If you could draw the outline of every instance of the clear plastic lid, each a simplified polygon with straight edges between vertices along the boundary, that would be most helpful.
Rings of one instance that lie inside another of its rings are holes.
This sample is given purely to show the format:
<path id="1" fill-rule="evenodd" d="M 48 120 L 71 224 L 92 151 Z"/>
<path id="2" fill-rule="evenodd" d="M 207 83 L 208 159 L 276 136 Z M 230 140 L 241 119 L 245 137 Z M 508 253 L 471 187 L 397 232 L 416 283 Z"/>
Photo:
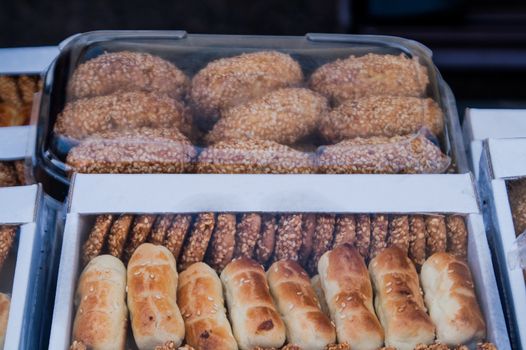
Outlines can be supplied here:
<path id="1" fill-rule="evenodd" d="M 48 95 L 41 106 L 48 112 L 47 133 L 41 144 L 46 165 L 62 176 L 72 172 L 97 173 L 340 173 L 438 173 L 446 171 L 456 156 L 452 150 L 458 122 L 451 97 L 431 61 L 429 50 L 411 41 L 389 37 L 310 35 L 306 37 L 268 37 L 193 35 L 165 32 L 94 32 L 73 37 L 65 44 L 58 59 L 47 76 Z M 339 153 L 338 157 L 326 158 L 333 153 Z"/>

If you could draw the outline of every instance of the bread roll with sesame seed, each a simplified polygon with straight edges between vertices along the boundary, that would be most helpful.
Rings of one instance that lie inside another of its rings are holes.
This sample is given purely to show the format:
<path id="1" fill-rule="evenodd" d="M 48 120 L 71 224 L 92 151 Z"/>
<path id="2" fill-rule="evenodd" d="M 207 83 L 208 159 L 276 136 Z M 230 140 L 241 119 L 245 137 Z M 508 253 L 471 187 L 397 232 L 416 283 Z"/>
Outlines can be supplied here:
<path id="1" fill-rule="evenodd" d="M 223 286 L 231 323 L 234 335 L 241 350 L 251 350 L 256 347 L 271 348 L 280 348 L 286 340 L 286 331 L 285 326 L 276 309 L 271 296 L 263 267 L 251 259 L 245 257 L 234 260 L 226 266 L 220 276 Z"/>
<path id="2" fill-rule="evenodd" d="M 274 141 L 281 144 L 290 145 L 315 132 L 322 114 L 328 111 L 327 101 L 324 97 L 310 90 L 303 88 L 284 88 L 270 93 L 248 103 L 232 108 L 225 112 L 210 132 L 206 135 L 205 140 L 210 144 L 229 139 L 248 138 Z"/>
<path id="3" fill-rule="evenodd" d="M 336 338 L 335 329 L 329 318 L 322 312 L 321 307 L 307 273 L 297 262 L 290 260 L 281 260 L 272 264 L 267 273 L 267 278 L 273 298 L 287 328 L 287 339 L 288 343 L 297 345 L 304 350 L 315 350 L 324 348 L 327 345 L 335 342 Z"/>
<path id="4" fill-rule="evenodd" d="M 357 250 L 347 244 L 343 244 L 323 254 L 318 264 L 318 268 L 321 284 L 332 319 L 335 323 L 338 343 L 348 343 L 353 350 L 375 350 L 383 346 L 384 332 L 374 312 L 373 303 L 373 293 L 368 272 L 363 259 Z"/>
<path id="5" fill-rule="evenodd" d="M 195 75 L 192 81 L 191 98 L 195 108 L 206 122 L 213 122 L 219 118 L 222 111 L 247 102 L 276 89 L 297 85 L 303 80 L 303 74 L 300 65 L 290 55 L 275 51 L 260 51 L 216 60 L 209 63 Z"/>
<path id="6" fill-rule="evenodd" d="M 127 302 L 130 313 L 132 330 L 136 344 L 140 350 L 151 349 L 168 341 L 173 341 L 179 346 L 185 337 L 185 326 L 177 302 L 177 292 L 178 276 L 176 268 L 176 262 L 172 254 L 167 248 L 149 243 L 144 243 L 137 248 L 131 257 L 127 268 L 128 288 Z"/>
<path id="7" fill-rule="evenodd" d="M 346 100 L 363 96 L 413 96 L 418 97 L 424 95 L 429 81 L 428 73 L 426 67 L 420 64 L 417 57 L 410 58 L 403 54 L 397 55 L 390 55 L 369 53 L 363 56 L 357 57 L 352 55 L 344 59 L 339 59 L 324 65 L 317 69 L 311 76 L 309 84 L 312 89 L 321 93 L 331 99 L 332 103 L 339 104 Z"/>
<path id="8" fill-rule="evenodd" d="M 88 349 L 105 350 L 125 349 L 125 344 L 127 323 L 126 292 L 126 269 L 123 263 L 117 258 L 110 255 L 101 255 L 92 259 L 84 269 L 80 275 L 75 297 L 75 302 L 77 309 L 73 324 L 72 340 L 83 343 Z"/>
<path id="9" fill-rule="evenodd" d="M 0 293 L 0 350 L 4 350 L 4 345 L 7 328 L 7 325 L 8 321 L 11 302 L 9 295 L 2 293 Z"/>
<path id="10" fill-rule="evenodd" d="M 420 277 L 425 296 L 425 300 L 430 316 L 436 327 L 437 341 L 452 346 L 460 344 L 469 344 L 473 345 L 484 340 L 485 336 L 485 322 L 478 303 L 470 270 L 466 263 L 450 254 L 442 252 L 432 255 L 422 266 Z"/>
<path id="11" fill-rule="evenodd" d="M 215 271 L 205 263 L 199 262 L 189 266 L 186 270 L 180 273 L 177 294 L 177 299 L 185 325 L 186 343 L 194 348 L 202 350 L 238 350 L 237 344 L 232 333 L 231 327 L 226 315 L 221 282 Z"/>
<path id="12" fill-rule="evenodd" d="M 385 332 L 385 346 L 394 347 L 400 350 L 413 350 L 417 344 L 432 344 L 435 338 L 435 326 L 426 312 L 418 277 L 415 267 L 404 251 L 394 245 L 382 251 L 369 263 L 369 271 L 375 291 L 375 308 Z"/>

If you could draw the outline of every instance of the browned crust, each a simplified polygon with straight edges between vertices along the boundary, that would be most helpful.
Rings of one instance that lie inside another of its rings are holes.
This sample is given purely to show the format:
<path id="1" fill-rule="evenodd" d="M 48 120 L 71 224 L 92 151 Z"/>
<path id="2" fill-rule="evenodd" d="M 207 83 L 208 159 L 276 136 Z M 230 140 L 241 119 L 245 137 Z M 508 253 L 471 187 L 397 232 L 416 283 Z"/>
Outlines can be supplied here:
<path id="1" fill-rule="evenodd" d="M 103 214 L 97 216 L 94 224 L 89 234 L 87 239 L 83 245 L 82 250 L 82 261 L 84 265 L 85 265 L 95 257 L 100 255 L 113 221 L 114 216 L 110 214 Z"/>
<path id="2" fill-rule="evenodd" d="M 106 95 L 117 92 L 138 91 L 144 91 L 164 93 L 174 98 L 181 98 L 186 95 L 190 82 L 184 73 L 171 63 L 159 57 L 145 53 L 137 52 L 122 51 L 113 53 L 105 53 L 78 66 L 75 70 L 69 82 L 68 89 L 69 96 L 73 98 L 79 98 Z"/>
<path id="3" fill-rule="evenodd" d="M 196 154 L 196 150 L 189 140 L 175 128 L 154 129 L 145 127 L 131 130 L 124 130 L 117 132 L 111 131 L 88 137 L 77 146 L 73 147 L 68 154 L 66 161 L 72 172 L 85 173 L 181 173 L 192 169 L 192 162 Z"/>
<path id="4" fill-rule="evenodd" d="M 272 214 L 261 214 L 261 233 L 259 238 L 256 244 L 255 255 L 256 260 L 261 264 L 264 265 L 270 260 L 274 251 L 276 238 L 277 224 L 276 216 Z"/>
<path id="5" fill-rule="evenodd" d="M 22 107 L 22 100 L 18 92 L 17 85 L 16 81 L 14 77 L 4 76 L 0 76 L 0 101 L 11 104 L 12 105 L 19 109 Z"/>
<path id="6" fill-rule="evenodd" d="M 445 218 L 444 216 L 425 215 L 426 237 L 426 252 L 427 256 L 431 256 L 438 252 L 445 252 L 447 245 L 447 232 Z"/>
<path id="7" fill-rule="evenodd" d="M 154 222 L 156 218 L 156 215 L 147 214 L 136 216 L 132 226 L 128 241 L 123 253 L 124 257 L 124 261 L 128 261 L 134 252 L 140 245 L 146 241 L 151 231 Z"/>
<path id="8" fill-rule="evenodd" d="M 133 215 L 129 214 L 122 214 L 114 221 L 109 234 L 107 243 L 108 253 L 118 258 L 121 258 L 124 248 L 134 217 Z"/>
<path id="9" fill-rule="evenodd" d="M 298 253 L 298 259 L 301 265 L 305 266 L 306 263 L 312 252 L 315 232 L 316 226 L 316 214 L 303 214 L 302 223 L 302 239 L 301 246 Z"/>
<path id="10" fill-rule="evenodd" d="M 282 214 L 279 219 L 279 221 L 276 236 L 276 242 L 273 261 L 285 260 L 291 260 L 298 261 L 298 253 L 302 243 L 302 214 Z"/>
<path id="11" fill-rule="evenodd" d="M 381 214 L 376 214 L 378 215 L 373 215 L 371 223 L 371 243 L 370 248 L 369 259 L 373 259 L 375 257 L 387 247 L 388 220 L 387 215 Z"/>
<path id="12" fill-rule="evenodd" d="M 417 268 L 418 270 L 425 261 L 426 259 L 426 227 L 424 217 L 421 215 L 410 215 L 409 218 L 409 230 L 410 234 L 409 243 L 409 256 Z"/>
<path id="13" fill-rule="evenodd" d="M 162 215 L 158 215 L 154 223 L 151 233 L 149 237 L 149 242 L 157 245 L 161 245 L 164 243 L 166 234 L 171 225 L 173 220 L 175 216 L 174 214 L 166 214 Z"/>
<path id="14" fill-rule="evenodd" d="M 365 214 L 357 214 L 356 217 L 356 241 L 355 246 L 358 251 L 363 258 L 367 260 L 371 239 L 371 221 L 369 215 Z"/>
<path id="15" fill-rule="evenodd" d="M 198 214 L 189 237 L 183 247 L 180 259 L 179 266 L 183 270 L 193 263 L 203 261 L 211 237 L 215 226 L 215 213 L 201 213 Z"/>
<path id="16" fill-rule="evenodd" d="M 356 220 L 354 215 L 350 214 L 345 214 L 336 216 L 336 222 L 334 240 L 333 244 L 333 248 L 343 244 L 347 243 L 354 246 L 356 238 Z"/>
<path id="17" fill-rule="evenodd" d="M 314 241 L 312 254 L 310 260 L 309 258 L 308 267 L 309 273 L 312 275 L 316 274 L 317 270 L 318 262 L 322 255 L 331 248 L 332 245 L 336 218 L 334 214 L 317 214 L 316 226 L 314 236 Z"/>
<path id="18" fill-rule="evenodd" d="M 317 156 L 317 163 L 318 169 L 321 173 L 336 174 L 398 174 L 443 173 L 450 163 L 450 158 L 446 155 L 422 133 L 402 136 L 359 138 L 345 140 L 333 145 L 320 147 Z"/>
<path id="19" fill-rule="evenodd" d="M 236 236 L 236 218 L 235 214 L 224 213 L 217 215 L 216 224 L 209 244 L 206 261 L 212 268 L 219 272 L 221 272 L 229 262 L 233 259 Z"/>
<path id="20" fill-rule="evenodd" d="M 236 229 L 236 243 L 234 251 L 234 258 L 244 257 L 251 258 L 253 257 L 256 244 L 260 234 L 261 226 L 261 216 L 256 213 L 246 213 L 242 214 Z"/>
<path id="21" fill-rule="evenodd" d="M 173 255 L 177 262 L 184 242 L 192 221 L 192 216 L 190 215 L 178 214 L 180 215 L 176 215 L 171 225 L 166 234 L 165 239 L 164 245 Z"/>
<path id="22" fill-rule="evenodd" d="M 467 260 L 468 233 L 465 222 L 463 217 L 459 215 L 449 215 L 446 217 L 447 237 L 447 251 L 454 256 L 462 260 Z"/>
<path id="23" fill-rule="evenodd" d="M 17 177 L 18 183 L 21 185 L 25 185 L 26 183 L 26 176 L 25 161 L 23 160 L 17 160 L 13 162 L 15 169 Z"/>
<path id="24" fill-rule="evenodd" d="M 409 249 L 410 236 L 409 229 L 409 217 L 406 215 L 391 215 L 389 224 L 388 243 L 388 247 L 396 246 L 403 250 L 403 251 L 407 253 Z"/>
<path id="25" fill-rule="evenodd" d="M 196 173 L 230 173 L 234 174 L 245 173 L 280 174 L 293 173 L 314 173 L 316 170 L 312 154 L 299 151 L 289 147 L 272 141 L 247 139 L 242 138 L 219 142 L 204 149 L 199 156 L 197 160 Z"/>
<path id="26" fill-rule="evenodd" d="M 0 272 L 13 246 L 15 239 L 17 230 L 17 226 L 8 225 L 0 226 Z"/>
<path id="27" fill-rule="evenodd" d="M 8 187 L 15 186 L 19 184 L 18 182 L 17 175 L 15 169 L 11 163 L 7 162 L 0 162 L 0 187 Z"/>

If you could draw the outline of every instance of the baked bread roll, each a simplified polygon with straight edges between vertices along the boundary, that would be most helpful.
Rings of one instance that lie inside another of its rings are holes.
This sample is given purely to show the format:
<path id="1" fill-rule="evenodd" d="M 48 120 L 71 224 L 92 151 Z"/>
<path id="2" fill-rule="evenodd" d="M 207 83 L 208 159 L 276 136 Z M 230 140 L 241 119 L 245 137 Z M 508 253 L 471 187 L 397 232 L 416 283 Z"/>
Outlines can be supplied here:
<path id="1" fill-rule="evenodd" d="M 394 347 L 400 350 L 413 350 L 418 343 L 429 344 L 433 343 L 435 336 L 435 327 L 427 313 L 421 293 L 418 276 L 414 265 L 399 247 L 389 247 L 376 256 L 369 264 L 369 270 L 375 290 L 375 308 L 381 323 L 385 331 L 385 346 Z"/>
<path id="2" fill-rule="evenodd" d="M 273 298 L 287 328 L 287 340 L 289 344 L 294 344 L 305 350 L 315 350 L 324 348 L 327 345 L 335 342 L 336 338 L 335 330 L 329 318 L 321 311 L 321 307 L 307 273 L 297 262 L 290 260 L 280 260 L 272 265 L 267 272 L 267 278 Z"/>
<path id="3" fill-rule="evenodd" d="M 315 292 L 317 297 L 320 304 L 320 307 L 323 313 L 329 317 L 330 317 L 330 312 L 328 307 L 323 289 L 321 285 L 321 283 L 320 276 L 317 274 L 311 278 L 311 284 Z"/>
<path id="4" fill-rule="evenodd" d="M 73 325 L 72 340 L 81 342 L 91 349 L 98 350 L 107 350 L 124 349 L 125 345 L 127 321 L 127 311 L 125 299 L 126 295 L 126 269 L 121 260 L 110 255 L 100 255 L 91 260 L 81 273 L 75 297 L 75 302 L 77 309 Z"/>
<path id="5" fill-rule="evenodd" d="M 172 254 L 167 248 L 149 243 L 144 243 L 137 248 L 129 260 L 127 273 L 128 277 L 128 295 L 127 300 L 130 313 L 132 330 L 136 344 L 140 350 L 151 349 L 168 341 L 174 341 L 177 345 L 181 344 L 184 338 L 185 330 L 183 320 L 176 302 L 178 276 L 176 268 L 176 262 Z"/>
<path id="6" fill-rule="evenodd" d="M 3 350 L 4 348 L 5 339 L 9 314 L 10 306 L 10 297 L 4 293 L 0 293 L 0 350 Z"/>
<path id="7" fill-rule="evenodd" d="M 474 344 L 481 341 L 485 338 L 485 322 L 478 303 L 470 270 L 466 263 L 450 254 L 441 252 L 430 256 L 422 266 L 420 277 L 425 297 L 425 301 L 432 319 L 436 327 L 437 341 L 452 346 L 460 344 Z"/>
<path id="8" fill-rule="evenodd" d="M 225 309 L 221 282 L 215 271 L 205 263 L 199 262 L 191 265 L 179 275 L 179 282 L 177 294 L 178 301 L 185 324 L 186 343 L 194 348 L 202 350 L 238 350 L 236 341 L 233 336 L 230 324 L 227 318 Z"/>
<path id="9" fill-rule="evenodd" d="M 251 259 L 245 257 L 234 260 L 226 266 L 221 275 L 231 323 L 239 348 L 243 350 L 250 350 L 259 346 L 265 348 L 280 348 L 286 340 L 286 331 L 285 326 L 278 313 L 271 297 L 263 267 Z"/>
<path id="10" fill-rule="evenodd" d="M 358 251 L 347 244 L 343 244 L 323 254 L 318 263 L 318 269 L 321 283 L 330 312 L 331 318 L 335 323 L 338 343 L 348 343 L 353 350 L 375 350 L 383 346 L 384 338 L 384 332 L 374 312 L 372 287 L 364 261 Z"/>

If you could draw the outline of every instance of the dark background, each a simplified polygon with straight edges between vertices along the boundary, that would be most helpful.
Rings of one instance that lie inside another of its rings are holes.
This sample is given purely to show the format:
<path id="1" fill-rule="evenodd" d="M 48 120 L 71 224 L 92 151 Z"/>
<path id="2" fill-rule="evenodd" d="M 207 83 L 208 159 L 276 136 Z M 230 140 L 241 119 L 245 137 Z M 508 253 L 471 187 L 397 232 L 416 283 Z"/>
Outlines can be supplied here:
<path id="1" fill-rule="evenodd" d="M 183 29 L 190 33 L 303 35 L 308 32 L 375 34 L 395 35 L 415 39 L 429 46 L 434 52 L 434 60 L 456 95 L 460 111 L 467 107 L 526 107 L 526 89 L 524 83 L 526 76 L 526 2 L 519 0 L 375 0 L 364 1 L 344 0 L 222 0 L 181 1 L 151 0 L 93 0 L 89 1 L 75 0 L 49 1 L 21 0 L 0 0 L 0 47 L 55 45 L 72 34 L 99 29 Z"/>

